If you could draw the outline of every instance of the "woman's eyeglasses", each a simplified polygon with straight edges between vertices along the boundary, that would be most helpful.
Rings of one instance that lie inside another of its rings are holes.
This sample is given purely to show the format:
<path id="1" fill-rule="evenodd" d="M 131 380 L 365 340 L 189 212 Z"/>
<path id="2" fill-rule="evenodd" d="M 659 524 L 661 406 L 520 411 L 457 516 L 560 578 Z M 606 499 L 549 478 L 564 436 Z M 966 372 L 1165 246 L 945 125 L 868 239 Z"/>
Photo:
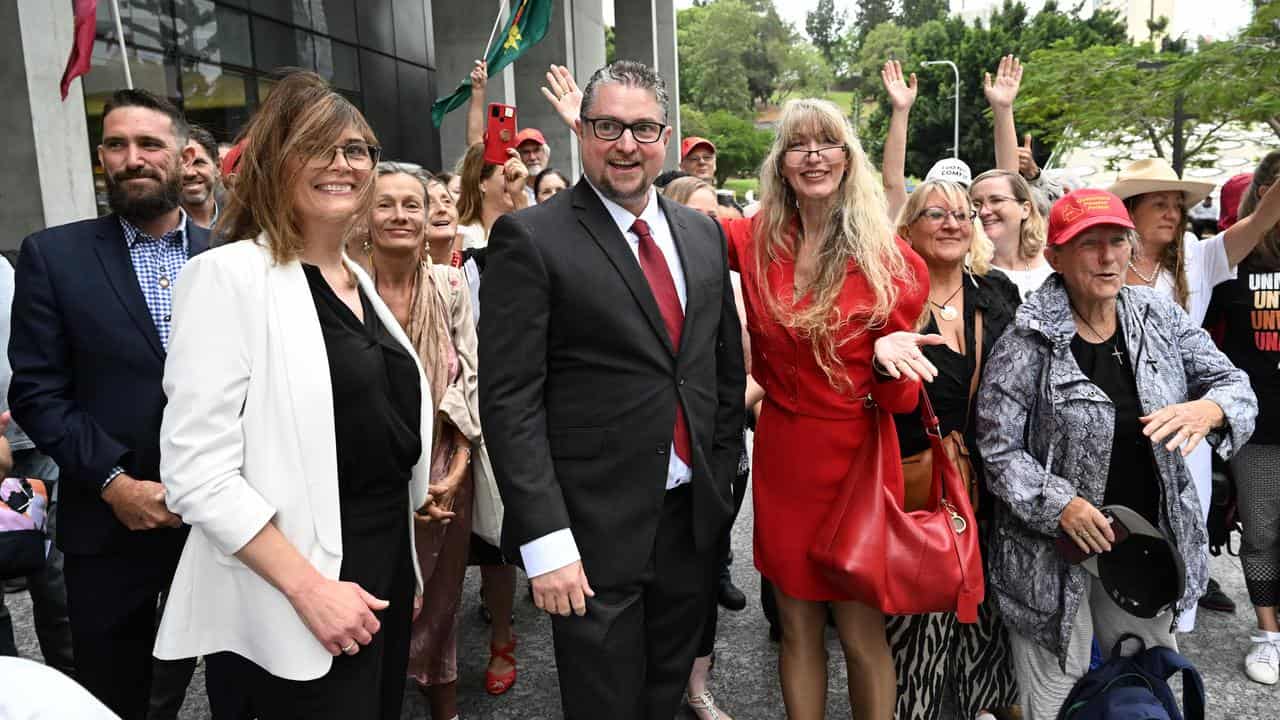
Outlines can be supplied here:
<path id="1" fill-rule="evenodd" d="M 977 211 L 973 210 L 964 211 L 958 210 L 950 211 L 937 207 L 928 207 L 923 210 L 917 215 L 917 219 L 924 218 L 928 220 L 932 223 L 938 224 L 944 222 L 947 217 L 951 217 L 958 223 L 963 224 L 967 222 L 972 222 L 978 215 Z"/>
<path id="2" fill-rule="evenodd" d="M 783 162 L 785 166 L 792 168 L 798 168 L 805 165 L 811 155 L 815 155 L 824 163 L 833 164 L 842 160 L 846 157 L 848 151 L 844 145 L 835 145 L 811 149 L 789 149 L 783 152 Z"/>
<path id="3" fill-rule="evenodd" d="M 340 153 L 344 158 L 349 167 L 354 170 L 371 170 L 377 163 L 381 151 L 380 147 L 363 142 L 351 142 L 340 145 L 336 145 L 322 151 L 312 158 L 311 164 L 320 167 L 327 167 L 333 164 L 336 155 Z"/>

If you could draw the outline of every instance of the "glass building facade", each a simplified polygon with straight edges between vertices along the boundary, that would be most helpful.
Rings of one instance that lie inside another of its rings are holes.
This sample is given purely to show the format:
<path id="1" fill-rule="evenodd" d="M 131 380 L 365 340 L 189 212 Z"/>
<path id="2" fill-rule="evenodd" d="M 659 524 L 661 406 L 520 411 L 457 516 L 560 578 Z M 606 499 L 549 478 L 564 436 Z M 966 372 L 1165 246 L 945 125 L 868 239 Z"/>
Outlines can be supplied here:
<path id="1" fill-rule="evenodd" d="M 432 168 L 440 167 L 439 133 L 430 122 L 430 107 L 437 94 L 431 0 L 120 0 L 120 9 L 134 86 L 171 98 L 192 122 L 208 128 L 220 142 L 230 142 L 271 89 L 273 72 L 282 67 L 298 67 L 317 72 L 364 112 L 379 138 L 384 158 L 410 161 Z M 92 71 L 84 79 L 85 104 L 95 173 L 101 176 L 95 152 L 100 140 L 102 106 L 113 91 L 126 85 L 110 2 L 99 2 Z"/>

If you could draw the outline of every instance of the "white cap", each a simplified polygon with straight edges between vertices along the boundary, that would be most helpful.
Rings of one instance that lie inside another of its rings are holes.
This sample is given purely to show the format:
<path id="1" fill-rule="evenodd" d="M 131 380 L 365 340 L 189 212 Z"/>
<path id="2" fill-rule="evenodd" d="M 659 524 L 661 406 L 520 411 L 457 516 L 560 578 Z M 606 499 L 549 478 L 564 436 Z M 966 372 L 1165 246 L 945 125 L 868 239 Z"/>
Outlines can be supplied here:
<path id="1" fill-rule="evenodd" d="M 935 163 L 926 176 L 924 181 L 941 180 L 959 183 L 967 188 L 971 184 L 972 174 L 968 165 L 964 162 L 954 158 L 947 158 Z"/>

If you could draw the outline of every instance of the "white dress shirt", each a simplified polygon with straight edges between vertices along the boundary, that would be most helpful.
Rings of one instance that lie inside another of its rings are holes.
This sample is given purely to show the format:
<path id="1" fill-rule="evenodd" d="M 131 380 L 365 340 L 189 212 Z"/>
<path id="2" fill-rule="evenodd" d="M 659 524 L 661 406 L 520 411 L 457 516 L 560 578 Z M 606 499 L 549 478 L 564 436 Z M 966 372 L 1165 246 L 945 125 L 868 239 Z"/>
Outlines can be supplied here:
<path id="1" fill-rule="evenodd" d="M 687 283 L 671 229 L 658 201 L 656 192 L 651 186 L 645 208 L 638 217 L 603 194 L 588 181 L 587 183 L 597 195 L 627 242 L 629 247 L 639 264 L 639 237 L 630 229 L 637 219 L 644 220 L 649 226 L 652 238 L 662 253 L 671 273 L 683 312 L 687 304 Z M 521 553 L 527 576 L 531 578 L 566 566 L 581 559 L 570 528 L 563 528 L 521 545 Z M 674 442 L 670 450 L 666 488 L 670 490 L 690 482 L 693 470 L 675 453 Z"/>

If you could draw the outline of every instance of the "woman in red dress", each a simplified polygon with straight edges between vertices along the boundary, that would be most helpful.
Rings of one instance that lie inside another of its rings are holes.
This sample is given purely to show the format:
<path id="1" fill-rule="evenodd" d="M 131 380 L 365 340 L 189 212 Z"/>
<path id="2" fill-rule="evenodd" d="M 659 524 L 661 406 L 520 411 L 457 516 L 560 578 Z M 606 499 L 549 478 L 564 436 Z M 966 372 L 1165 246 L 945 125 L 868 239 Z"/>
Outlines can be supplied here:
<path id="1" fill-rule="evenodd" d="M 847 663 L 851 703 L 865 719 L 890 720 L 894 711 L 895 677 L 881 610 L 852 601 L 829 582 L 807 555 L 817 526 L 859 468 L 851 467 L 872 416 L 863 402 L 868 395 L 891 414 L 914 409 L 922 380 L 932 380 L 936 371 L 921 354 L 920 345 L 942 343 L 942 338 L 911 333 L 928 294 L 928 272 L 922 260 L 894 232 L 888 221 L 884 195 L 854 134 L 835 105 L 820 100 L 793 100 L 785 105 L 776 139 L 760 173 L 761 206 L 754 218 L 725 222 L 731 268 L 741 272 L 754 375 L 766 392 L 754 449 L 755 563 L 775 588 L 782 626 L 780 676 L 788 717 L 797 720 L 824 717 L 827 683 L 824 632 L 827 603 L 832 608 Z"/>

